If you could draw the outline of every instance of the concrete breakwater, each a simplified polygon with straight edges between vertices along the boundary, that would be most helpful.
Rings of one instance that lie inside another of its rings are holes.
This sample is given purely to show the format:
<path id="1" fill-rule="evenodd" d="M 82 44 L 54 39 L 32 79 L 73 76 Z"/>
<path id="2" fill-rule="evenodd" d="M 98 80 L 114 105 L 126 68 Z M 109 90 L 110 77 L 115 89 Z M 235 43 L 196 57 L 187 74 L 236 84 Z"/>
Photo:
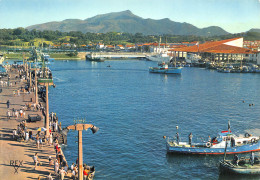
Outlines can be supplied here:
<path id="1" fill-rule="evenodd" d="M 103 58 L 106 59 L 141 59 L 147 57 L 145 56 L 150 56 L 155 54 L 153 53 L 148 53 L 132 52 L 88 52 L 86 53 L 81 53 L 81 58 L 83 58 L 83 54 L 84 55 L 91 59 Z"/>

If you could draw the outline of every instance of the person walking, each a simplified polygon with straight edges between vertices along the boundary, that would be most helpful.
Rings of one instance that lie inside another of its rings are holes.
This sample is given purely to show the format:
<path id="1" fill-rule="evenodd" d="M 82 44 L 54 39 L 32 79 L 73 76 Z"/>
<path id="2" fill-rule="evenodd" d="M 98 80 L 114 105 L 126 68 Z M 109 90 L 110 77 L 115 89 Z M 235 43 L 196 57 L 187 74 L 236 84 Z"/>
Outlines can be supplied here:
<path id="1" fill-rule="evenodd" d="M 39 138 L 40 148 L 44 147 L 43 146 L 43 142 L 41 137 Z"/>
<path id="2" fill-rule="evenodd" d="M 62 168 L 60 171 L 60 174 L 61 180 L 65 180 L 64 179 L 66 173 L 63 167 Z"/>
<path id="3" fill-rule="evenodd" d="M 189 137 L 189 143 L 191 146 L 193 136 L 191 132 L 188 137 Z"/>
<path id="4" fill-rule="evenodd" d="M 38 156 L 36 152 L 33 158 L 35 166 L 35 171 L 37 166 L 38 160 Z"/>
<path id="5" fill-rule="evenodd" d="M 29 139 L 29 134 L 27 130 L 25 133 L 25 140 L 28 141 Z"/>
<path id="6" fill-rule="evenodd" d="M 59 166 L 58 160 L 56 159 L 54 166 L 54 170 L 56 175 L 58 174 Z"/>
<path id="7" fill-rule="evenodd" d="M 7 114 L 7 118 L 10 119 L 11 115 L 10 111 L 8 109 Z"/>
<path id="8" fill-rule="evenodd" d="M 39 136 L 37 134 L 36 139 L 36 143 L 37 149 L 39 149 L 40 139 L 39 141 Z"/>
<path id="9" fill-rule="evenodd" d="M 46 178 L 49 180 L 53 180 L 51 173 L 50 173 L 48 177 Z"/>
<path id="10" fill-rule="evenodd" d="M 52 133 L 50 133 L 49 141 L 49 145 L 52 145 L 53 144 L 53 140 Z"/>
<path id="11" fill-rule="evenodd" d="M 10 101 L 8 99 L 6 103 L 7 105 L 7 109 L 9 109 L 10 103 Z"/>
<path id="12" fill-rule="evenodd" d="M 15 114 L 16 120 L 18 118 L 19 114 L 17 110 L 15 110 Z"/>

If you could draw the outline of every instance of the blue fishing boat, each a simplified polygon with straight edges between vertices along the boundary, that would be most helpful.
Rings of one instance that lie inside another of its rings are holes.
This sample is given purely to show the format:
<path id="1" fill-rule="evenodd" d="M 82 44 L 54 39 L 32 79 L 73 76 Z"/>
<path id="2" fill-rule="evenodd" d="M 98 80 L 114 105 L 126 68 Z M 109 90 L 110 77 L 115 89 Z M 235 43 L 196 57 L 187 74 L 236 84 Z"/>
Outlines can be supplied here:
<path id="1" fill-rule="evenodd" d="M 181 74 L 182 68 L 183 67 L 174 67 L 170 66 L 166 63 L 165 63 L 158 64 L 158 67 L 150 67 L 149 70 L 150 73 L 156 73 L 171 74 Z"/>
<path id="2" fill-rule="evenodd" d="M 256 151 L 260 151 L 260 142 L 259 137 L 246 133 L 244 136 L 237 136 L 230 131 L 232 130 L 227 130 L 229 131 L 223 131 L 219 133 L 217 137 L 215 137 L 210 140 L 202 142 L 197 143 L 197 142 L 193 143 L 189 142 L 179 142 L 178 139 L 173 139 L 167 138 L 166 144 L 167 152 L 171 153 L 192 154 L 211 154 L 216 155 L 225 153 L 225 146 L 226 148 L 226 154 L 235 154 L 246 153 Z"/>

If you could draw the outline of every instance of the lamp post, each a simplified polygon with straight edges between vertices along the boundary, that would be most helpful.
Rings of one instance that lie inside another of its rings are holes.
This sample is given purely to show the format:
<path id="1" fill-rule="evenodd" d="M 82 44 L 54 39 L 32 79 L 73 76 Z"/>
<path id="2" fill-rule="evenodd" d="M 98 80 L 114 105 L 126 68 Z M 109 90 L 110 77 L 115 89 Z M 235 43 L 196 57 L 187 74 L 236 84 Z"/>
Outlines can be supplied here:
<path id="1" fill-rule="evenodd" d="M 77 130 L 78 132 L 78 159 L 79 175 L 79 180 L 83 180 L 83 155 L 82 138 L 82 131 L 91 128 L 93 134 L 97 132 L 99 129 L 99 128 L 91 124 L 74 124 L 76 125 L 71 125 L 66 128 L 69 130 Z"/>
<path id="2" fill-rule="evenodd" d="M 53 82 L 53 80 L 52 79 L 44 78 L 39 78 L 38 81 L 40 85 L 44 85 L 46 88 L 46 121 L 45 125 L 46 131 L 46 135 L 48 138 L 49 134 L 49 105 L 48 94 L 48 90 L 49 86 L 54 85 Z"/>
<path id="3" fill-rule="evenodd" d="M 35 100 L 36 106 L 38 103 L 38 88 L 37 75 L 37 69 L 35 69 Z"/>
<path id="4" fill-rule="evenodd" d="M 31 66 L 31 62 L 30 64 L 29 68 L 30 67 L 29 71 L 30 83 L 30 89 L 32 85 L 32 79 Z"/>

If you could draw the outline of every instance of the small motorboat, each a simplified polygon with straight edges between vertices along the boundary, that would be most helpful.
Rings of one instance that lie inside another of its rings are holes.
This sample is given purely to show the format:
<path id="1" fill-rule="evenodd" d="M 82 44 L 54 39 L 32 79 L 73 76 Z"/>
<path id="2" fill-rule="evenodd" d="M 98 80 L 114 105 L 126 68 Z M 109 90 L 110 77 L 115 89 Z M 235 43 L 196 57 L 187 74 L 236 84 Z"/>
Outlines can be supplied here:
<path id="1" fill-rule="evenodd" d="M 232 174 L 251 175 L 260 175 L 260 161 L 259 159 L 260 157 L 254 157 L 254 158 L 253 162 L 252 159 L 247 159 L 244 157 L 239 158 L 241 159 L 227 160 L 223 159 L 225 160 L 220 161 L 219 169 L 221 174 Z"/>

